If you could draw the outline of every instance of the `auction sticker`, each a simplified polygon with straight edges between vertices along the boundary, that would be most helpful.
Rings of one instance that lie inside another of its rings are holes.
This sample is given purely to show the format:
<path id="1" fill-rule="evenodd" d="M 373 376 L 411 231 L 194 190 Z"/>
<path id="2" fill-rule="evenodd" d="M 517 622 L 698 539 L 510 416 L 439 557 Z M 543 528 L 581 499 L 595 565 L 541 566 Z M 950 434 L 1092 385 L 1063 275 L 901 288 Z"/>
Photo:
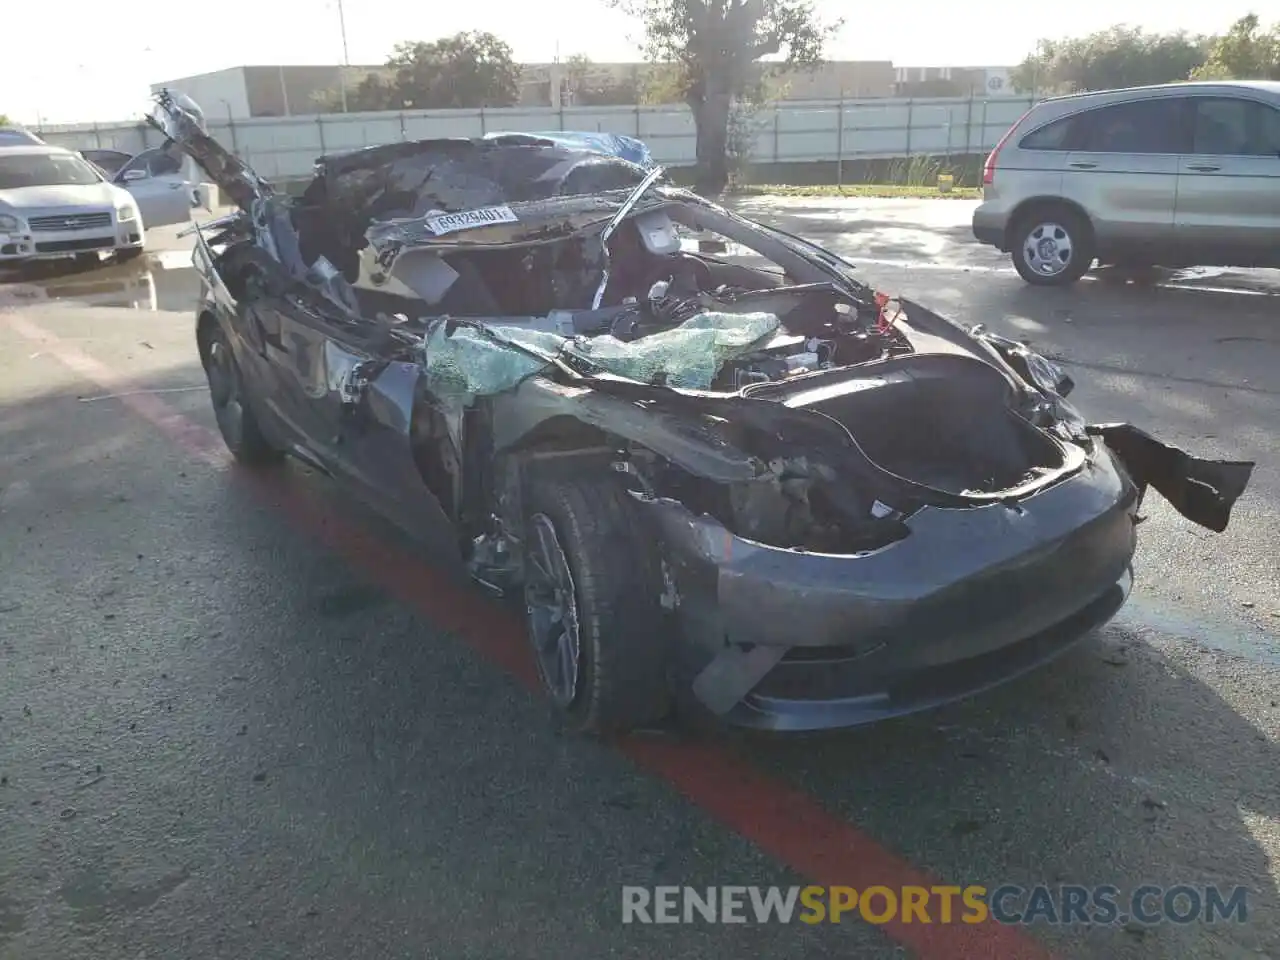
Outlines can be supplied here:
<path id="1" fill-rule="evenodd" d="M 519 220 L 509 206 L 503 205 L 440 215 L 427 220 L 426 225 L 437 236 L 467 229 L 505 223 L 515 223 Z"/>

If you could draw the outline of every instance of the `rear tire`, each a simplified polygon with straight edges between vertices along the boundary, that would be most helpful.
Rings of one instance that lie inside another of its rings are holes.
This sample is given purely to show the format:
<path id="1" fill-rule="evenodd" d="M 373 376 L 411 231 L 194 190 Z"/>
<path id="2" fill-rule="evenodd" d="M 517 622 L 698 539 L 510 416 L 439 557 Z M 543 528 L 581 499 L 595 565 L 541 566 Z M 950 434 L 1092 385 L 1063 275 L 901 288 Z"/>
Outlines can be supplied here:
<path id="1" fill-rule="evenodd" d="M 214 321 L 206 326 L 202 325 L 204 334 L 200 352 L 210 390 L 211 399 L 220 432 L 228 449 L 237 461 L 248 466 L 259 467 L 274 465 L 282 461 L 284 454 L 267 440 L 258 423 L 244 389 L 240 371 L 220 326 Z"/>
<path id="2" fill-rule="evenodd" d="M 574 730 L 604 735 L 619 734 L 659 723 L 669 713 L 669 641 L 659 606 L 660 578 L 656 547 L 636 522 L 635 508 L 619 481 L 608 477 L 597 479 L 538 478 L 530 486 L 525 530 L 526 564 L 525 606 L 527 628 L 544 688 Z"/>
<path id="3" fill-rule="evenodd" d="M 1011 232 L 1010 244 L 1011 258 L 1018 273 L 1029 284 L 1039 286 L 1065 286 L 1077 282 L 1092 265 L 1095 255 L 1092 228 L 1087 219 L 1071 208 L 1060 204 L 1048 204 L 1035 207 L 1020 215 Z"/>

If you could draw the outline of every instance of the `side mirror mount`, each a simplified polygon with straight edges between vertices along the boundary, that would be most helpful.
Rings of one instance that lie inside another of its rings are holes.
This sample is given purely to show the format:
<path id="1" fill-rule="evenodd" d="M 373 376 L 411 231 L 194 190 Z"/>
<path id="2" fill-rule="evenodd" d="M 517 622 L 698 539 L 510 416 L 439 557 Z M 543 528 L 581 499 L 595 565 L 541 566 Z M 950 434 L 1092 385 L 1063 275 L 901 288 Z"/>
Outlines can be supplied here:
<path id="1" fill-rule="evenodd" d="M 148 175 L 146 171 L 138 168 L 134 168 L 124 172 L 121 178 L 124 182 L 134 182 L 146 179 Z"/>

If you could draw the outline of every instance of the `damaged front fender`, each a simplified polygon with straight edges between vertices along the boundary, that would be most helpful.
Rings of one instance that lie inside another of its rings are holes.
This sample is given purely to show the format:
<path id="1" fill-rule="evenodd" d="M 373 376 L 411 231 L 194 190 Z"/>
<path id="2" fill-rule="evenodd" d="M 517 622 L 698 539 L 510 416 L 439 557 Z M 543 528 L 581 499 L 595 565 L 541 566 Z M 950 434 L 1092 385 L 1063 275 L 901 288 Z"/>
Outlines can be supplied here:
<path id="1" fill-rule="evenodd" d="M 1100 437 L 1120 461 L 1139 490 L 1144 493 L 1148 486 L 1154 488 L 1182 515 L 1193 522 L 1216 532 L 1223 532 L 1228 527 L 1232 506 L 1245 490 L 1255 466 L 1253 461 L 1230 461 L 1201 459 L 1160 441 L 1130 424 L 1111 423 L 1087 426 L 1087 433 Z"/>

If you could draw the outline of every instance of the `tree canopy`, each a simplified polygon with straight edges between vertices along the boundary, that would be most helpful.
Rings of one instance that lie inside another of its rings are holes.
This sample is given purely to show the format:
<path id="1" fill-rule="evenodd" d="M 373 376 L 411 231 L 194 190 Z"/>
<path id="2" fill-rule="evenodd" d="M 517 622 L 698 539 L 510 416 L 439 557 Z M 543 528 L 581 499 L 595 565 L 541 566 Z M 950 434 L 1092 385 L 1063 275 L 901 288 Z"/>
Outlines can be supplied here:
<path id="1" fill-rule="evenodd" d="M 1011 83 L 1019 92 L 1062 93 L 1145 85 L 1184 80 L 1205 61 L 1208 49 L 1207 39 L 1181 32 L 1154 35 L 1136 27 L 1116 26 L 1084 37 L 1040 40 L 1035 52 L 1029 55 L 1011 73 Z"/>
<path id="2" fill-rule="evenodd" d="M 734 103 L 748 94 L 760 75 L 755 65 L 765 57 L 779 57 L 788 65 L 814 65 L 821 62 L 824 44 L 841 22 L 823 23 L 810 0 L 606 0 L 610 5 L 637 17 L 644 27 L 644 56 L 654 64 L 673 64 L 679 71 L 677 82 L 693 114 L 697 132 L 698 190 L 712 194 L 721 192 L 728 183 L 728 127 Z"/>
<path id="3" fill-rule="evenodd" d="M 497 107 L 514 105 L 519 97 L 520 68 L 514 61 L 510 45 L 490 32 L 466 31 L 431 42 L 404 42 L 397 44 L 387 62 L 385 74 L 368 74 L 347 96 L 348 109 L 355 111 Z M 341 103 L 340 92 L 330 90 L 322 96 L 322 106 L 333 109 Z"/>
<path id="4" fill-rule="evenodd" d="M 634 71 L 628 76 L 618 76 L 600 71 L 588 56 L 581 54 L 573 54 L 564 61 L 566 86 L 571 95 L 572 104 L 588 106 L 633 105 L 642 99 L 642 85 L 640 76 Z"/>
<path id="5" fill-rule="evenodd" d="M 1131 26 L 1117 26 L 1082 37 L 1040 40 L 1035 51 L 1013 70 L 1010 78 L 1016 91 L 1047 94 L 1126 87 L 1187 80 L 1240 79 L 1280 79 L 1280 21 L 1265 29 L 1256 13 L 1238 19 L 1224 34 L 1213 36 L 1190 35 L 1184 32 L 1153 34 Z"/>
<path id="6" fill-rule="evenodd" d="M 1205 80 L 1226 79 L 1280 80 L 1280 20 L 1272 25 L 1269 30 L 1264 30 L 1256 14 L 1249 14 L 1234 23 L 1226 34 L 1215 38 L 1209 46 L 1207 58 L 1192 74 L 1192 78 Z"/>

